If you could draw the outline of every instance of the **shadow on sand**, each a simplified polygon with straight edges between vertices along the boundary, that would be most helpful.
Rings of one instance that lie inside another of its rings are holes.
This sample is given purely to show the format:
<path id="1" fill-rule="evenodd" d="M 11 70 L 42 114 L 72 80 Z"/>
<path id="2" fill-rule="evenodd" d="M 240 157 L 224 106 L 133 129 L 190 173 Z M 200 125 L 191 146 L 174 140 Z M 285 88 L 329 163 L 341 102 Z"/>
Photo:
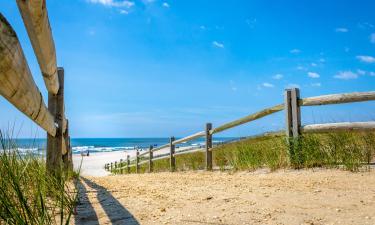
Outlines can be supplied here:
<path id="1" fill-rule="evenodd" d="M 134 217 L 121 203 L 116 200 L 108 190 L 101 186 L 85 178 L 81 177 L 78 185 L 79 189 L 79 202 L 77 206 L 77 214 L 75 217 L 75 224 L 80 225 L 99 225 L 99 218 L 93 206 L 90 202 L 87 194 L 87 190 L 84 183 L 93 190 L 92 191 L 94 194 L 96 191 L 96 197 L 95 202 L 99 203 L 101 207 L 105 212 L 111 224 L 139 225 L 138 221 Z"/>

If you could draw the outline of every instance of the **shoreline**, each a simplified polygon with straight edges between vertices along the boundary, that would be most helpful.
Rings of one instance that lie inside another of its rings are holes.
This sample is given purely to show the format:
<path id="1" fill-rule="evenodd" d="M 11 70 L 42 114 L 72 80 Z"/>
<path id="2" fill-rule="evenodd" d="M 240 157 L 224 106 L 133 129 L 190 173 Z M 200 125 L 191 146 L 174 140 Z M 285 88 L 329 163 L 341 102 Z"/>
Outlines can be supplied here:
<path id="1" fill-rule="evenodd" d="M 88 156 L 82 156 L 79 154 L 72 154 L 73 161 L 73 165 L 75 170 L 79 170 L 81 168 L 80 174 L 83 176 L 101 177 L 110 175 L 110 173 L 104 169 L 104 164 L 117 161 L 119 162 L 121 158 L 126 161 L 127 155 L 131 157 L 135 157 L 136 151 L 134 150 L 126 150 L 124 151 L 100 152 L 96 152 L 92 153 Z M 158 156 L 158 155 L 170 152 L 168 147 L 155 152 L 154 151 L 154 156 Z M 180 151 L 190 148 L 191 147 L 181 147 L 177 149 Z M 140 151 L 141 154 L 146 151 Z M 81 164 L 82 161 L 82 166 Z"/>

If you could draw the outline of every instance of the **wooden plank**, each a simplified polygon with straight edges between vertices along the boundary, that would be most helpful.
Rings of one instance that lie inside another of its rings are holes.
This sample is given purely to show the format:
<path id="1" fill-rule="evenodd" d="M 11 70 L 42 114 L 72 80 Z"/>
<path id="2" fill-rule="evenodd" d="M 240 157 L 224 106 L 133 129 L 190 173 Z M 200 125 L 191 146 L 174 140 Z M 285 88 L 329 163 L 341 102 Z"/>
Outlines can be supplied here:
<path id="1" fill-rule="evenodd" d="M 192 140 L 202 137 L 206 136 L 205 135 L 205 131 L 201 131 L 196 133 L 185 137 L 177 140 L 173 142 L 174 145 L 186 142 Z"/>
<path id="2" fill-rule="evenodd" d="M 167 143 L 167 144 L 160 146 L 156 148 L 153 148 L 152 152 L 155 152 L 168 147 L 170 146 L 170 143 Z"/>
<path id="3" fill-rule="evenodd" d="M 59 88 L 59 84 L 57 74 L 57 68 L 55 48 L 54 42 L 50 26 L 45 0 L 16 0 L 20 12 L 36 56 L 42 73 L 45 84 L 49 93 L 57 94 Z"/>
<path id="4" fill-rule="evenodd" d="M 120 159 L 120 174 L 123 174 L 123 159 Z"/>
<path id="5" fill-rule="evenodd" d="M 293 138 L 297 138 L 300 136 L 301 118 L 301 114 L 299 102 L 300 96 L 300 92 L 298 88 L 292 88 L 291 91 L 291 105 L 292 123 L 292 128 Z"/>
<path id="6" fill-rule="evenodd" d="M 153 172 L 153 160 L 152 162 L 153 157 L 153 153 L 152 151 L 153 147 L 154 146 L 150 145 L 149 150 L 149 173 Z"/>
<path id="7" fill-rule="evenodd" d="M 66 129 L 64 134 L 63 135 L 64 140 L 65 144 L 64 146 L 63 144 L 63 149 L 65 148 L 66 150 L 62 152 L 62 158 L 64 166 L 65 169 L 68 170 L 72 171 L 73 169 L 72 152 L 70 139 L 69 130 L 69 124 L 67 120 L 67 122 Z"/>
<path id="8" fill-rule="evenodd" d="M 285 124 L 286 128 L 285 129 L 286 137 L 289 138 L 293 136 L 292 127 L 292 116 L 291 99 L 291 91 L 290 89 L 286 89 L 284 93 L 284 99 L 285 117 Z"/>
<path id="9" fill-rule="evenodd" d="M 2 14 L 0 12 L 0 94 L 19 110 L 42 128 L 52 136 L 56 136 L 56 126 L 53 117 L 48 110 L 43 100 L 41 93 L 35 83 L 16 34 L 13 29 Z"/>
<path id="10" fill-rule="evenodd" d="M 140 159 L 139 155 L 139 151 L 137 148 L 136 153 L 136 173 L 137 173 L 141 172 L 138 170 L 140 170 L 139 159 Z"/>
<path id="11" fill-rule="evenodd" d="M 207 123 L 205 129 L 205 148 L 206 170 L 211 171 L 212 169 L 212 150 L 211 152 L 212 146 L 212 134 L 210 133 L 212 129 L 212 125 L 211 123 Z"/>
<path id="12" fill-rule="evenodd" d="M 149 154 L 149 151 L 145 151 L 141 153 L 140 152 L 139 157 Z"/>
<path id="13" fill-rule="evenodd" d="M 175 150 L 175 145 L 172 143 L 175 141 L 175 137 L 171 137 L 170 140 L 170 171 L 173 172 L 175 171 L 176 167 L 176 161 L 174 156 Z"/>
<path id="14" fill-rule="evenodd" d="M 130 157 L 131 156 L 127 155 L 127 172 L 129 175 L 130 171 Z"/>
<path id="15" fill-rule="evenodd" d="M 58 75 L 60 87 L 57 94 L 55 95 L 51 93 L 48 94 L 48 108 L 50 112 L 54 115 L 55 122 L 58 126 L 56 130 L 56 136 L 47 135 L 47 151 L 46 162 L 48 171 L 52 172 L 56 171 L 61 167 L 63 150 L 65 141 L 64 140 L 63 131 L 64 105 L 64 72 L 63 68 L 58 68 Z"/>
<path id="16" fill-rule="evenodd" d="M 300 99 L 300 105 L 303 106 L 314 106 L 319 105 L 338 104 L 355 102 L 370 101 L 375 100 L 375 91 L 371 91 L 369 92 L 356 92 L 350 93 L 336 94 L 319 96 Z"/>
<path id="17" fill-rule="evenodd" d="M 301 128 L 302 133 L 319 133 L 341 131 L 353 131 L 360 130 L 358 131 L 365 130 L 375 130 L 375 121 L 370 121 L 368 122 L 348 122 L 334 123 L 318 124 L 306 125 Z"/>
<path id="18" fill-rule="evenodd" d="M 231 128 L 241 125 L 245 123 L 259 119 L 266 116 L 280 111 L 284 109 L 284 104 L 280 104 L 275 106 L 274 106 L 249 115 L 240 119 L 230 122 L 213 129 L 211 132 L 211 134 L 218 133 Z"/>

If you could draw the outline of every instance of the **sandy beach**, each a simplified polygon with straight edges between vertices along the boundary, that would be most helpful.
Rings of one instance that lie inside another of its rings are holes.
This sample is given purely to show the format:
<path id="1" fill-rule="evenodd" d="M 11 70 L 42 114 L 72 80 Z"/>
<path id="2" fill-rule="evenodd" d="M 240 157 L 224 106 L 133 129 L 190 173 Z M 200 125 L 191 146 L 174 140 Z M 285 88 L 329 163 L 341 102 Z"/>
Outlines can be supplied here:
<path id="1" fill-rule="evenodd" d="M 90 156 L 82 156 L 79 154 L 73 154 L 73 163 L 75 171 L 80 169 L 80 174 L 83 176 L 92 176 L 96 177 L 105 176 L 111 174 L 104 169 L 104 164 L 117 161 L 119 162 L 122 158 L 125 162 L 128 154 L 129 156 L 134 158 L 136 151 L 132 150 L 133 151 L 117 151 L 107 152 L 91 153 Z M 167 153 L 169 152 L 169 148 L 164 148 L 154 153 L 154 156 Z M 176 150 L 181 151 L 191 147 L 181 147 Z M 141 151 L 142 154 L 145 151 Z"/>
<path id="2" fill-rule="evenodd" d="M 271 173 L 267 170 L 260 170 L 253 172 L 226 173 L 222 172 L 205 172 L 201 171 L 191 172 L 140 174 L 123 175 L 100 177 L 83 177 L 80 184 L 80 203 L 77 208 L 78 214 L 75 218 L 75 224 L 234 224 L 283 224 L 288 225 L 299 224 L 375 224 L 375 171 L 355 173 L 339 170 L 313 169 L 315 170 L 282 170 Z"/>

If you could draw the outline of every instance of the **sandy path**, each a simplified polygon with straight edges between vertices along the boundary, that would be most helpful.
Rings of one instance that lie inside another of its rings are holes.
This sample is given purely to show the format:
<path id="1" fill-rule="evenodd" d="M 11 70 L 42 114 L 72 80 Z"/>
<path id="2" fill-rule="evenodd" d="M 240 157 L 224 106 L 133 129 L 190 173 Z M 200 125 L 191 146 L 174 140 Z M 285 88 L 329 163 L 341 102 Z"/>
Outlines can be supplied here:
<path id="1" fill-rule="evenodd" d="M 217 172 L 194 172 L 121 175 L 104 177 L 92 177 L 82 183 L 87 192 L 81 194 L 81 204 L 78 208 L 77 224 L 234 224 L 350 224 L 375 224 L 375 171 L 359 173 L 354 173 L 336 170 L 313 170 L 269 172 L 262 170 L 255 172 L 241 172 L 232 174 Z"/>

